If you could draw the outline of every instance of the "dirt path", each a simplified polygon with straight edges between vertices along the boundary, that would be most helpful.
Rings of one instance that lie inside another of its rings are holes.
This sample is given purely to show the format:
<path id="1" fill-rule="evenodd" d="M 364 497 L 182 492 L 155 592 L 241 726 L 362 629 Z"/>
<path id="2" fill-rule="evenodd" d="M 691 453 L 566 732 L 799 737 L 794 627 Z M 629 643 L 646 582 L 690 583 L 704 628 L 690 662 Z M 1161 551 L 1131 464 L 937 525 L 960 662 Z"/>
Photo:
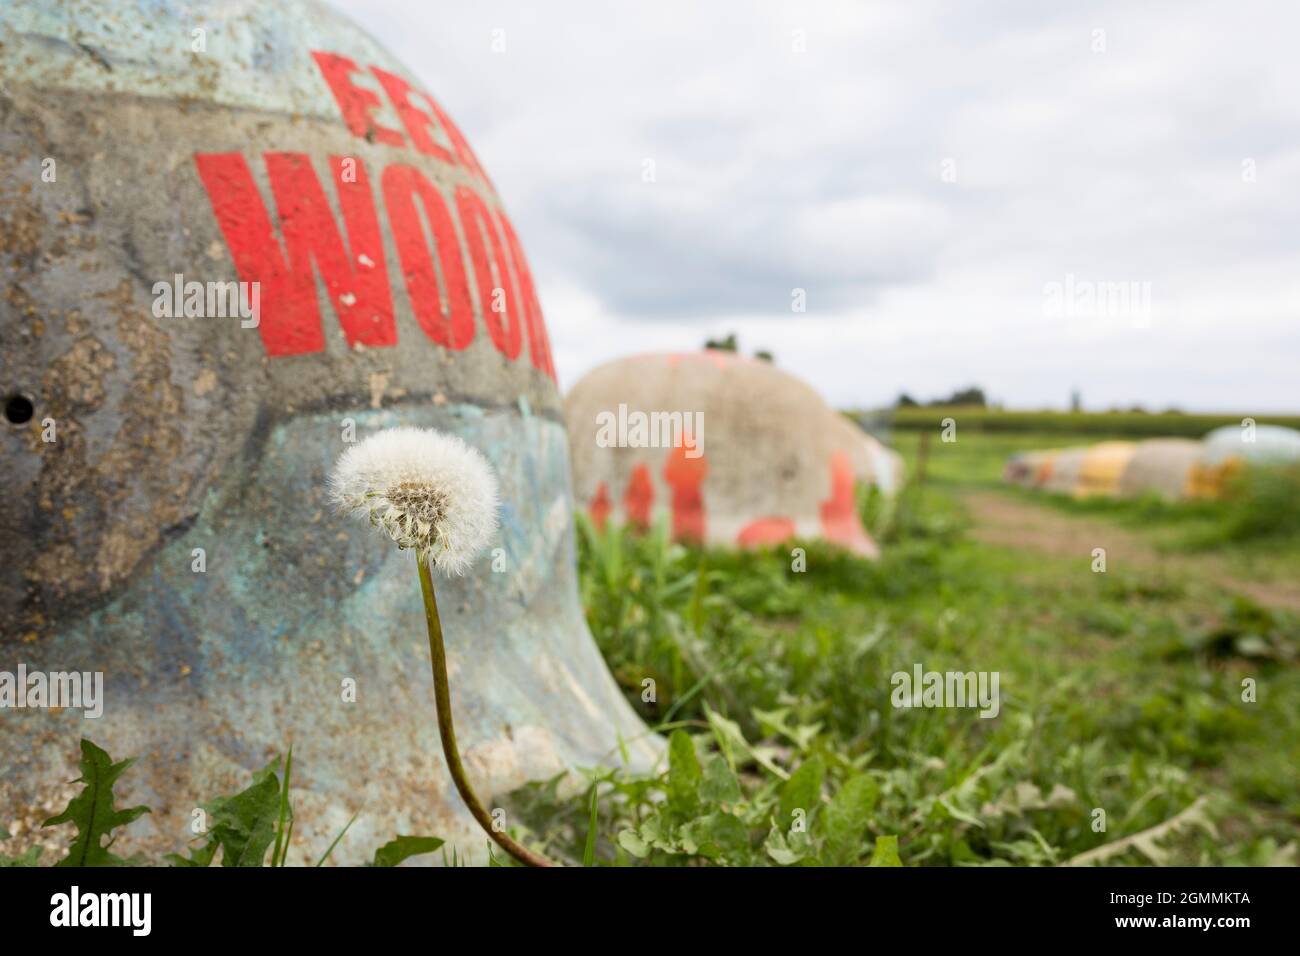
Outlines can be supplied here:
<path id="1" fill-rule="evenodd" d="M 1108 568 L 1128 566 L 1166 570 L 1225 590 L 1239 592 L 1264 605 L 1300 612 L 1300 582 L 1280 580 L 1252 580 L 1232 571 L 1224 560 L 1212 553 L 1196 554 L 1171 554 L 1158 550 L 1145 535 L 1097 518 L 1063 513 L 1046 504 L 1029 503 L 996 492 L 982 491 L 965 494 L 962 498 L 974 523 L 971 531 L 978 542 L 1059 557 L 1076 557 L 1083 562 L 1091 562 L 1093 549 L 1105 548 Z"/>

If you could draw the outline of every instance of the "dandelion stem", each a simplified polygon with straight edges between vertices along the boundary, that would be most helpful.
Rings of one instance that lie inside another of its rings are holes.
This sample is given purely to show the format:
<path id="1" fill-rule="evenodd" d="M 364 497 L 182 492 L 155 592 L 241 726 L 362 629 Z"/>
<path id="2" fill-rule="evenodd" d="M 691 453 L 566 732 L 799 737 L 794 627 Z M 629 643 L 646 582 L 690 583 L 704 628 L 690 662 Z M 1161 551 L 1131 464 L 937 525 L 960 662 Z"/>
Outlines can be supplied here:
<path id="1" fill-rule="evenodd" d="M 528 866 L 547 867 L 555 864 L 515 842 L 509 835 L 494 828 L 492 818 L 479 800 L 467 779 L 457 746 L 453 722 L 444 643 L 431 574 L 426 559 L 417 553 L 417 560 L 426 616 L 435 692 L 437 717 L 443 751 L 448 768 L 462 800 L 485 832 L 512 857 Z"/>

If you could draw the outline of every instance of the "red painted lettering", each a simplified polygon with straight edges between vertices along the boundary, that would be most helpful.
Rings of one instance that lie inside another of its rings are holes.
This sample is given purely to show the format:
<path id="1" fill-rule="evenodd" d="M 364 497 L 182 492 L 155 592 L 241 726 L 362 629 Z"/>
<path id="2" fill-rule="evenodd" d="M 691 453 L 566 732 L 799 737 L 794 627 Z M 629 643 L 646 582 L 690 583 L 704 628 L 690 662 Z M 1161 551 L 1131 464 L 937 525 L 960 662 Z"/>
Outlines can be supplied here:
<path id="1" fill-rule="evenodd" d="M 448 163 L 455 162 L 450 152 L 433 140 L 428 128 L 434 125 L 434 120 L 411 103 L 410 95 L 417 92 L 404 79 L 373 65 L 370 70 L 377 78 L 394 107 L 416 149 L 420 152 Z"/>
<path id="2" fill-rule="evenodd" d="M 495 189 L 460 130 L 434 99 L 428 94 L 417 89 L 416 93 L 424 100 L 452 143 L 453 149 L 459 162 L 491 189 L 495 192 Z"/>
<path id="3" fill-rule="evenodd" d="M 466 238 L 476 278 L 480 306 L 491 338 L 497 349 L 511 361 L 517 359 L 521 349 L 521 331 L 519 325 L 519 311 L 509 280 L 509 274 L 500 236 L 482 198 L 469 187 L 460 186 L 455 189 L 455 199 L 459 216 Z M 489 259 L 488 245 L 492 251 Z"/>
<path id="4" fill-rule="evenodd" d="M 701 488 L 708 471 L 707 461 L 702 453 L 693 458 L 687 456 L 687 448 L 679 444 L 671 452 L 665 464 L 663 477 L 672 490 L 671 506 L 673 539 L 703 542 L 705 535 L 705 511 Z"/>
<path id="5" fill-rule="evenodd" d="M 743 547 L 758 547 L 777 544 L 795 537 L 796 527 L 792 519 L 779 517 L 769 517 L 756 520 L 745 526 L 737 535 L 737 544 Z"/>
<path id="6" fill-rule="evenodd" d="M 319 180 L 305 154 L 268 153 L 265 159 L 286 248 L 283 253 L 247 163 L 239 153 L 195 154 L 196 166 L 242 281 L 261 284 L 261 313 L 259 329 L 268 354 L 274 356 L 323 351 L 324 337 L 316 295 L 313 262 L 323 278 L 348 345 L 392 346 L 397 340 L 384 252 L 365 167 L 357 163 L 355 182 L 343 182 L 341 157 L 331 157 L 330 161 L 352 255 L 348 253 Z"/>
<path id="7" fill-rule="evenodd" d="M 431 340 L 450 349 L 459 350 L 468 346 L 475 336 L 474 314 L 461 249 L 447 205 L 439 192 L 420 171 L 410 166 L 397 164 L 387 167 L 381 177 L 384 200 L 413 311 L 420 326 Z M 417 198 L 429 221 L 445 285 L 445 300 L 439 288 L 437 275 L 416 205 Z"/>
<path id="8" fill-rule="evenodd" d="M 596 528 L 601 531 L 605 530 L 608 515 L 611 509 L 607 484 L 600 481 L 595 495 L 589 505 L 589 514 Z"/>
<path id="9" fill-rule="evenodd" d="M 655 494 L 652 480 L 647 464 L 636 465 L 624 496 L 624 509 L 629 523 L 639 529 L 644 530 L 650 526 L 653 503 Z"/>
<path id="10" fill-rule="evenodd" d="M 879 550 L 863 528 L 856 506 L 852 465 L 848 456 L 841 452 L 834 452 L 831 458 L 831 497 L 820 506 L 823 535 L 829 540 L 856 553 L 878 557 Z"/>
<path id="11" fill-rule="evenodd" d="M 349 58 L 322 51 L 312 51 L 312 55 L 338 104 L 346 125 L 354 135 L 371 141 L 394 146 L 404 146 L 404 140 L 399 132 L 380 126 L 370 114 L 383 104 L 378 95 L 353 83 L 350 75 L 359 71 L 357 65 Z"/>
<path id="12" fill-rule="evenodd" d="M 498 211 L 500 226 L 510 252 L 514 273 L 519 291 L 520 308 L 524 316 L 524 324 L 527 330 L 530 353 L 533 365 L 554 380 L 557 378 L 551 354 L 549 339 L 531 273 L 516 234 L 508 218 L 502 211 Z"/>

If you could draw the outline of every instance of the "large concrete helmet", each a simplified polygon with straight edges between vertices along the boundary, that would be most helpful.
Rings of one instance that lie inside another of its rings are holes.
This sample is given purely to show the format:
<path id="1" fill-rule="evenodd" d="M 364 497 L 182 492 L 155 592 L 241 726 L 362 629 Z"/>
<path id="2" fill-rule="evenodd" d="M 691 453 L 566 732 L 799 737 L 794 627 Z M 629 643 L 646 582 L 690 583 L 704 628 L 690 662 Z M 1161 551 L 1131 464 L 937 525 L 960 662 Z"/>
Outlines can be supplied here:
<path id="1" fill-rule="evenodd" d="M 11 3 L 0 26 L 0 149 L 7 161 L 0 189 L 2 451 L 6 481 L 0 519 L 7 569 L 0 585 L 0 671 L 103 672 L 103 716 L 87 720 L 79 710 L 7 710 L 0 721 L 0 818 L 23 839 L 66 797 L 81 735 L 139 765 L 120 782 L 123 801 L 153 806 L 120 840 L 124 850 L 179 850 L 199 801 L 243 787 L 273 751 L 295 745 L 296 842 L 319 851 L 357 808 L 365 808 L 336 857 L 349 862 L 396 832 L 437 834 L 478 855 L 486 842 L 461 807 L 442 766 L 414 560 L 329 509 L 323 485 L 340 451 L 373 430 L 405 423 L 455 432 L 488 456 L 502 484 L 502 526 L 489 557 L 441 589 L 458 726 L 470 776 L 484 796 L 578 765 L 651 761 L 659 752 L 607 673 L 583 619 L 576 586 L 567 444 L 547 334 L 521 246 L 491 184 L 457 128 L 411 74 L 363 32 L 315 2 L 171 4 Z"/>
<path id="2" fill-rule="evenodd" d="M 565 408 L 573 459 L 575 496 L 600 527 L 609 521 L 643 527 L 665 519 L 676 539 L 729 547 L 773 544 L 797 537 L 826 539 L 857 553 L 874 557 L 879 552 L 860 521 L 855 496 L 854 433 L 809 385 L 767 362 L 718 351 L 639 355 L 607 363 L 586 374 L 566 395 Z"/>

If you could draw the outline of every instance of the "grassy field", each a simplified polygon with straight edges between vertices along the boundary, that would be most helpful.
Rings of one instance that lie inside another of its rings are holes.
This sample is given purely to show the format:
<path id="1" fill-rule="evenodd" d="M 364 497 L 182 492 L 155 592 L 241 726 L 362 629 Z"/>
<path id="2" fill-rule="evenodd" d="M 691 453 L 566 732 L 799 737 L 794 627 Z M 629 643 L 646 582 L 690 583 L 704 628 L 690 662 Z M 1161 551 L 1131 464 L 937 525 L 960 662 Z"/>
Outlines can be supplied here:
<path id="1" fill-rule="evenodd" d="M 1166 412 L 1155 413 L 1123 411 L 1096 413 L 1079 412 L 1006 410 L 967 406 L 953 407 L 913 407 L 890 410 L 887 415 L 897 429 L 911 431 L 938 429 L 942 419 L 952 418 L 962 431 L 1047 433 L 1057 435 L 1108 435 L 1130 437 L 1174 436 L 1200 438 L 1213 429 L 1227 425 L 1238 425 L 1249 415 L 1259 424 L 1271 424 L 1300 429 L 1300 415 L 1264 415 L 1248 412 L 1237 414 L 1217 414 Z"/>
<path id="2" fill-rule="evenodd" d="M 1272 472 L 1257 474 L 1255 484 L 1229 502 L 1169 503 L 1153 497 L 1135 500 L 1099 498 L 1079 500 L 1006 486 L 1001 477 L 1006 460 L 1018 452 L 1085 445 L 1111 440 L 1132 440 L 1132 436 L 1119 433 L 1019 432 L 959 432 L 957 442 L 924 441 L 919 433 L 896 432 L 896 447 L 909 460 L 909 475 L 916 478 L 923 444 L 926 486 L 968 502 L 971 493 L 994 491 L 1030 508 L 1042 508 L 1091 520 L 1109 536 L 1118 531 L 1132 531 L 1160 563 L 1178 565 L 1195 578 L 1197 571 L 1217 571 L 1228 565 L 1236 578 L 1246 579 L 1251 587 L 1300 582 L 1300 488 L 1291 472 L 1275 491 L 1260 479 L 1275 477 Z M 1261 513 L 1257 516 L 1245 513 L 1251 509 Z"/>
<path id="3" fill-rule="evenodd" d="M 802 571 L 790 547 L 754 554 L 707 553 L 668 543 L 662 532 L 641 537 L 582 530 L 583 593 L 594 633 L 614 673 L 648 723 L 672 735 L 669 772 L 655 781 L 595 773 L 593 791 L 564 798 L 553 785 L 528 789 L 518 804 L 549 851 L 569 859 L 632 863 L 981 865 L 1087 863 L 1262 864 L 1296 861 L 1300 819 L 1300 674 L 1297 670 L 1300 542 L 1294 534 L 1226 542 L 1224 506 L 1177 507 L 1149 502 L 1079 504 L 1006 489 L 998 481 L 1003 462 L 1013 450 L 1079 443 L 1078 435 L 970 431 L 951 444 L 929 443 L 925 484 L 910 486 L 895 505 L 864 499 L 864 512 L 885 547 L 883 560 L 869 564 L 808 542 Z M 927 671 L 998 672 L 1001 712 L 987 720 L 969 708 L 903 709 L 891 705 L 891 675 L 920 666 Z M 916 475 L 918 435 L 903 435 L 899 446 Z M 1093 547 L 1107 548 L 1106 572 L 1093 571 Z M 1243 681 L 1254 681 L 1254 702 L 1243 700 Z"/>

